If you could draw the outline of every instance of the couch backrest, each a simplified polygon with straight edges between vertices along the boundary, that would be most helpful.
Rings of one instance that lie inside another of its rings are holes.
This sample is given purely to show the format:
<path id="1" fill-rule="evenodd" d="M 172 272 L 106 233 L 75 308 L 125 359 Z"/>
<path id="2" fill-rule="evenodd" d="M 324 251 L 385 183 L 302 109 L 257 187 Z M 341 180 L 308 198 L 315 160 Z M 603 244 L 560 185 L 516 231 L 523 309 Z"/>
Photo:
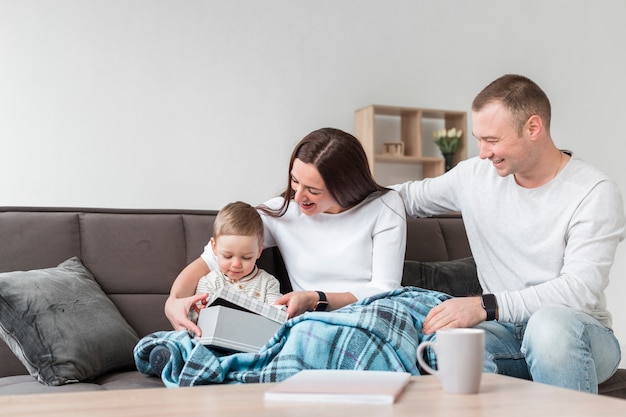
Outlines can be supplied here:
<path id="1" fill-rule="evenodd" d="M 0 207 L 0 272 L 53 267 L 74 256 L 79 257 L 133 328 L 142 336 L 158 330 L 166 330 L 171 328 L 162 311 L 173 280 L 184 267 L 199 256 L 212 234 L 214 218 L 217 212 L 212 210 L 137 210 L 11 207 Z M 412 219 L 408 220 L 407 259 L 426 261 L 435 261 L 457 259 L 471 255 L 460 216 L 426 219 Z M 283 293 L 291 289 L 279 251 L 273 248 L 264 250 L 259 266 L 276 276 L 281 282 Z M 0 341 L 0 377 L 27 373 L 5 344 Z"/>

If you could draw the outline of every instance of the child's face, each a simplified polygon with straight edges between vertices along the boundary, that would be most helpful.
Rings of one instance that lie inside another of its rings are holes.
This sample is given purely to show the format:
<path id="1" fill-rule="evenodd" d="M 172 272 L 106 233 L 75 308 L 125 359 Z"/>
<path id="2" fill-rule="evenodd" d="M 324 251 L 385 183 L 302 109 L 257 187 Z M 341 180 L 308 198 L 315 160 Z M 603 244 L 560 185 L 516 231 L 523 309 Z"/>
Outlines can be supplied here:
<path id="1" fill-rule="evenodd" d="M 249 274 L 253 271 L 256 260 L 261 256 L 262 247 L 259 243 L 259 238 L 256 236 L 245 236 L 223 235 L 216 239 L 211 237 L 211 243 L 213 251 L 217 257 L 218 262 L 221 272 L 235 282 Z"/>

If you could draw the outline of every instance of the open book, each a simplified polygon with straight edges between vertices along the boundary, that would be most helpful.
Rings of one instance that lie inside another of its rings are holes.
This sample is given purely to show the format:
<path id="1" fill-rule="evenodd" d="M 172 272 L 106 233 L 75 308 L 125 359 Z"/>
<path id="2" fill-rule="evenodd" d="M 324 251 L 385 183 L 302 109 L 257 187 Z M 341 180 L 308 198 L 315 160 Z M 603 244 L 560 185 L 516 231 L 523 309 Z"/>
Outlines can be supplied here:
<path id="1" fill-rule="evenodd" d="M 353 370 L 303 370 L 298 373 L 267 390 L 264 395 L 266 400 L 322 402 L 347 403 L 385 404 L 393 404 L 403 391 L 410 381 L 410 373 L 403 372 Z"/>
<path id="2" fill-rule="evenodd" d="M 196 339 L 201 343 L 208 346 L 229 351 L 257 353 L 268 342 L 288 317 L 284 306 L 273 305 L 262 302 L 230 287 L 225 287 L 213 294 L 209 299 L 206 307 L 200 310 L 197 324 L 202 332 L 202 337 Z"/>

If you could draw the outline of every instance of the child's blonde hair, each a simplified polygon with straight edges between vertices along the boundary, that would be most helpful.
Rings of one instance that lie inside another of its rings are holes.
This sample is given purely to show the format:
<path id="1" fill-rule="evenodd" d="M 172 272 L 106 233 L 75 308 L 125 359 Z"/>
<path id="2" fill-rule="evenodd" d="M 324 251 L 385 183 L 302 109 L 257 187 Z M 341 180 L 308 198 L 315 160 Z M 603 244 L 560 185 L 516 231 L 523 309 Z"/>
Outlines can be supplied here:
<path id="1" fill-rule="evenodd" d="M 219 211 L 216 217 L 213 228 L 213 235 L 215 239 L 224 235 L 249 236 L 258 236 L 260 246 L 264 239 L 264 228 L 262 220 L 257 210 L 248 203 L 237 201 L 226 205 Z"/>

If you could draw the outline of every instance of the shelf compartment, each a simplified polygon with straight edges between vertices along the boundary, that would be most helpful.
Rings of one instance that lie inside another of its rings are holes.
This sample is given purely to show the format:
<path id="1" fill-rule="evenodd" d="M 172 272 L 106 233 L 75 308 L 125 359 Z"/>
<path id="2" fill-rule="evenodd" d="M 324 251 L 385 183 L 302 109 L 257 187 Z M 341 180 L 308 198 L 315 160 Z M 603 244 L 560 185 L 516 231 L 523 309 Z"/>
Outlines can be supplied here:
<path id="1" fill-rule="evenodd" d="M 424 129 L 424 121 L 433 122 L 448 129 L 453 127 L 464 130 L 461 144 L 455 153 L 453 159 L 454 165 L 467 157 L 466 137 L 467 133 L 467 112 L 381 105 L 371 105 L 360 109 L 355 112 L 355 135 L 361 141 L 366 152 L 372 173 L 376 177 L 375 167 L 378 162 L 417 164 L 422 165 L 423 177 L 432 177 L 444 174 L 445 164 L 443 157 L 427 155 L 425 141 L 432 138 L 431 134 L 425 134 Z M 385 121 L 389 118 L 399 125 L 399 133 L 395 140 L 404 143 L 404 156 L 388 155 L 381 154 L 377 147 L 382 142 L 387 142 L 391 140 L 383 141 L 376 137 L 377 122 Z"/>

